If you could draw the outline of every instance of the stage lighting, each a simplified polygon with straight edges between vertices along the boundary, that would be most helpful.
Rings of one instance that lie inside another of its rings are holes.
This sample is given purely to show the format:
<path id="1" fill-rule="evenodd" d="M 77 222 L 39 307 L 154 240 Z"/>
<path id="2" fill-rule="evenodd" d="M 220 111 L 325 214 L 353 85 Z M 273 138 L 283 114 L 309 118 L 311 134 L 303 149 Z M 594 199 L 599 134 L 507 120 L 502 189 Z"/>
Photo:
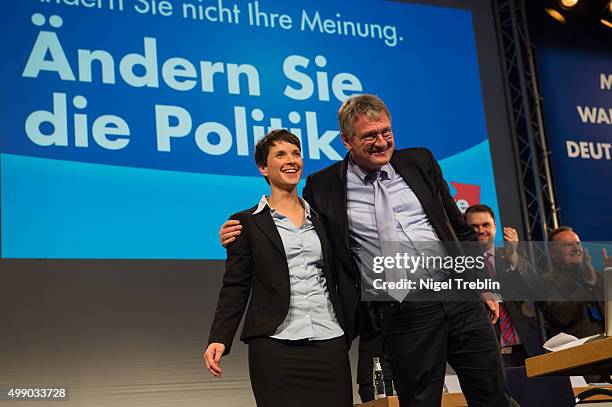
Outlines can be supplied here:
<path id="1" fill-rule="evenodd" d="M 560 0 L 559 2 L 561 7 L 568 10 L 573 8 L 577 6 L 580 0 Z"/>
<path id="2" fill-rule="evenodd" d="M 610 28 L 612 28 L 612 0 L 610 0 L 604 11 L 604 14 L 600 21 L 602 24 Z"/>
<path id="3" fill-rule="evenodd" d="M 550 7 L 546 7 L 545 10 L 552 18 L 559 22 L 563 24 L 567 24 L 567 17 L 562 12 L 568 11 L 572 11 L 577 8 L 581 0 L 554 0 L 548 2 Z"/>
<path id="4" fill-rule="evenodd" d="M 568 21 L 566 19 L 558 10 L 551 8 L 545 8 L 545 10 L 552 18 L 561 23 L 564 24 Z"/>

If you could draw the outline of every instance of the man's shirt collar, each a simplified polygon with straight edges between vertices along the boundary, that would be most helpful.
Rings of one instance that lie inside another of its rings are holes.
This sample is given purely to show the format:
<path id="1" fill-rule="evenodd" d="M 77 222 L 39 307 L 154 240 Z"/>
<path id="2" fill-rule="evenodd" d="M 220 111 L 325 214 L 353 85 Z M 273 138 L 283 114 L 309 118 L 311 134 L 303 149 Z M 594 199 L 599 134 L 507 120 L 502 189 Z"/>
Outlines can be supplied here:
<path id="1" fill-rule="evenodd" d="M 353 172 L 365 185 L 367 183 L 366 179 L 369 178 L 370 173 L 365 171 L 354 162 L 352 158 L 349 153 L 349 160 L 348 165 L 349 171 Z M 380 168 L 381 178 L 383 180 L 388 179 L 393 181 L 396 175 L 396 173 L 394 169 L 390 163 L 387 163 Z"/>

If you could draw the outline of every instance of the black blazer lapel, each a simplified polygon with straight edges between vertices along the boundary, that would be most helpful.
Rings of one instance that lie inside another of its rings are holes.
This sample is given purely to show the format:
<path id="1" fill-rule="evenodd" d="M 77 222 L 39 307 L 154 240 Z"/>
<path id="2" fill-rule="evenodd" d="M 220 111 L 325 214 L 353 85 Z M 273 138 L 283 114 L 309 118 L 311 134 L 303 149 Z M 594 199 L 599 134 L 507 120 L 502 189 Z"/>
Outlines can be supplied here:
<path id="1" fill-rule="evenodd" d="M 330 261 L 329 244 L 324 227 L 314 210 L 311 207 L 311 219 L 312 223 L 320 241 L 322 250 L 325 267 L 324 268 L 324 272 L 328 281 L 335 281 L 334 277 L 330 275 L 331 265 Z"/>
<path id="2" fill-rule="evenodd" d="M 343 329 L 346 329 L 346 327 L 342 309 L 338 301 L 338 277 L 333 273 L 334 269 L 334 265 L 331 263 L 332 259 L 331 245 L 327 238 L 326 232 L 321 220 L 315 211 L 311 207 L 311 220 L 320 241 L 323 255 L 324 265 L 323 271 L 326 279 L 330 299 L 334 308 L 335 314 Z"/>
<path id="3" fill-rule="evenodd" d="M 436 225 L 439 216 L 432 211 L 432 206 L 427 204 L 431 199 L 432 194 L 434 193 L 428 185 L 416 165 L 411 160 L 401 160 L 398 153 L 395 151 L 391 158 L 391 163 L 393 167 L 415 194 L 420 202 L 428 217 L 436 229 L 440 229 Z"/>
<path id="4" fill-rule="evenodd" d="M 398 152 L 394 152 L 391 158 L 391 163 L 395 169 L 414 192 L 422 206 L 433 228 L 442 242 L 448 253 L 452 255 L 459 255 L 463 254 L 463 250 L 459 243 L 458 239 L 446 212 L 439 192 L 436 188 L 433 177 L 431 175 L 423 173 L 424 169 L 411 160 L 402 158 Z"/>
<path id="5" fill-rule="evenodd" d="M 267 206 L 264 210 L 254 215 L 253 215 L 256 226 L 257 225 L 264 235 L 266 235 L 274 245 L 280 252 L 285 259 L 287 254 L 285 253 L 283 243 L 277 228 L 273 220 L 268 207 Z"/>
<path id="6" fill-rule="evenodd" d="M 349 245 L 348 211 L 347 196 L 347 172 L 349 156 L 347 153 L 336 175 L 337 178 L 333 182 L 329 192 L 332 198 L 334 212 L 340 229 L 339 231 L 330 231 L 330 233 L 339 233 L 342 237 L 342 245 L 337 249 L 345 251 L 341 253 L 340 258 L 344 265 L 348 270 L 352 269 L 349 259 L 351 258 L 351 253 Z"/>

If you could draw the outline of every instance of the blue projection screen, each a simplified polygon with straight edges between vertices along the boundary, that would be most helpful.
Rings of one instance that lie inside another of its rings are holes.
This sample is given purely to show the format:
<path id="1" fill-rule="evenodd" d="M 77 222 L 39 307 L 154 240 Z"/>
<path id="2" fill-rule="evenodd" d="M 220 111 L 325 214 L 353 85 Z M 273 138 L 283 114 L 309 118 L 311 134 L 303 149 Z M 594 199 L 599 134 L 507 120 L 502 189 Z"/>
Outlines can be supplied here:
<path id="1" fill-rule="evenodd" d="M 427 146 L 438 157 L 459 207 L 483 201 L 498 211 L 471 10 L 385 1 L 314 1 L 80 0 L 13 0 L 0 13 L 1 50 L 4 60 L 0 67 L 1 256 L 5 258 L 144 259 L 218 259 L 226 257 L 217 240 L 218 227 L 231 213 L 253 206 L 269 189 L 253 164 L 253 144 L 271 128 L 287 127 L 302 139 L 305 176 L 345 157 L 336 118 L 340 103 L 354 93 L 375 93 L 389 105 L 397 147 Z"/>

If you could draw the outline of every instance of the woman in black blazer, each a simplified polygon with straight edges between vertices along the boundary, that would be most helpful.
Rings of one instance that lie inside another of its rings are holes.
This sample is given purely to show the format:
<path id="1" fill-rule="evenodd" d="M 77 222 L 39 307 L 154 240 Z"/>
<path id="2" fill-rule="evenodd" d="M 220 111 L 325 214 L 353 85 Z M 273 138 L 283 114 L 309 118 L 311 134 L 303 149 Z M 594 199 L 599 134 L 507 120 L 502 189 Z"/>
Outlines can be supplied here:
<path id="1" fill-rule="evenodd" d="M 314 210 L 297 195 L 297 186 L 302 174 L 301 146 L 298 138 L 285 130 L 275 130 L 266 135 L 256 146 L 255 159 L 260 171 L 272 188 L 270 197 L 262 197 L 258 206 L 233 214 L 231 219 L 239 220 L 243 231 L 227 249 L 226 269 L 205 356 L 206 367 L 215 377 L 221 377 L 220 358 L 230 352 L 232 341 L 250 296 L 241 338 L 248 346 L 251 383 L 258 407 L 295 406 L 340 407 L 352 405 L 352 392 L 347 344 L 342 327 L 343 323 L 336 287 L 336 278 L 331 267 L 331 250 L 322 224 Z"/>

